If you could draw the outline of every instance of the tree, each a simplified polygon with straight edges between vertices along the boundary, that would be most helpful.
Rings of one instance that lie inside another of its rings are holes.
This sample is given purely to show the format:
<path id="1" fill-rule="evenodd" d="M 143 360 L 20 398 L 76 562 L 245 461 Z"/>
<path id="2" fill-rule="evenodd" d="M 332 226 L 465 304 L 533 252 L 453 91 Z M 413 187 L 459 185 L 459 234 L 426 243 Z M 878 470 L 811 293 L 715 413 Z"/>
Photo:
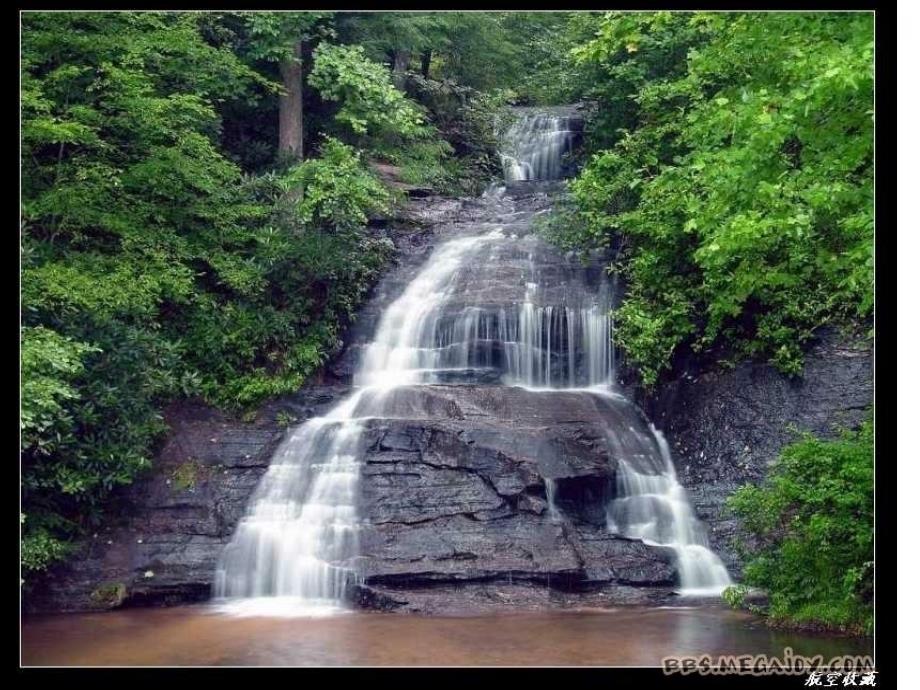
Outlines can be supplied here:
<path id="1" fill-rule="evenodd" d="M 302 41 L 298 38 L 292 41 L 290 55 L 280 61 L 280 71 L 284 87 L 279 102 L 279 143 L 278 148 L 279 160 L 303 161 L 303 90 Z"/>
<path id="2" fill-rule="evenodd" d="M 432 51 L 446 42 L 445 29 L 445 13 L 380 12 L 376 13 L 339 13 L 336 18 L 339 35 L 344 42 L 362 45 L 371 61 L 386 62 L 390 67 L 393 84 L 403 92 L 406 86 L 406 75 L 414 58 L 418 57 L 422 61 L 427 53 L 429 67 Z"/>
<path id="3" fill-rule="evenodd" d="M 65 540 L 99 520 L 102 501 L 114 487 L 128 483 L 149 463 L 148 450 L 163 427 L 158 408 L 165 400 L 195 387 L 196 375 L 183 359 L 171 316 L 194 307 L 197 275 L 218 280 L 243 262 L 227 257 L 226 247 L 252 210 L 235 187 L 240 174 L 215 148 L 220 125 L 213 106 L 219 100 L 236 98 L 262 81 L 230 51 L 203 42 L 195 15 L 108 13 L 27 13 L 23 15 L 22 54 L 22 323 L 23 414 L 22 483 L 24 513 L 23 566 L 38 571 L 65 552 Z"/>
<path id="4" fill-rule="evenodd" d="M 278 109 L 278 160 L 285 166 L 303 161 L 304 150 L 303 125 L 304 41 L 329 35 L 330 30 L 326 22 L 332 14 L 320 12 L 268 13 L 258 12 L 244 12 L 248 24 L 247 51 L 250 58 L 277 63 L 282 86 L 279 96 Z"/>
<path id="5" fill-rule="evenodd" d="M 191 13 L 24 13 L 22 37 L 22 332 L 22 562 L 25 581 L 65 555 L 73 539 L 105 522 L 110 495 L 149 466 L 157 441 L 166 430 L 161 410 L 172 400 L 192 396 L 238 412 L 269 396 L 296 390 L 337 345 L 339 331 L 388 257 L 388 244 L 361 231 L 370 211 L 379 211 L 389 196 L 353 148 L 331 141 L 286 174 L 246 175 L 227 155 L 223 143 L 243 105 L 277 102 L 277 83 L 264 77 L 236 40 L 245 18 Z M 290 188 L 306 184 L 309 190 L 295 209 L 299 222 L 291 223 Z M 274 125 L 274 106 L 260 111 Z M 266 144 L 273 149 L 276 143 L 273 130 Z"/>
<path id="6" fill-rule="evenodd" d="M 344 42 L 363 46 L 371 60 L 385 62 L 390 65 L 393 81 L 401 91 L 406 89 L 407 72 L 416 72 L 427 78 L 449 81 L 482 91 L 521 85 L 535 70 L 529 70 L 534 33 L 563 23 L 564 15 L 556 13 L 458 12 L 381 12 L 377 13 L 342 13 L 337 16 L 338 34 Z"/>

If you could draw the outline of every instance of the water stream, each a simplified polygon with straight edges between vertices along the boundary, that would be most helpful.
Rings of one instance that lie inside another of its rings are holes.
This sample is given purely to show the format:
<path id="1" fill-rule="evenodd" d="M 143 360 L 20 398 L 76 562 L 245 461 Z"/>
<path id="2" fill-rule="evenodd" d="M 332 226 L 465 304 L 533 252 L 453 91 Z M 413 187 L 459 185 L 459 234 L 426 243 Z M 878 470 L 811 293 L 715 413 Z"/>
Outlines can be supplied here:
<path id="1" fill-rule="evenodd" d="M 666 439 L 658 429 L 650 427 L 656 446 L 646 457 L 653 461 L 645 470 L 635 468 L 628 460 L 621 460 L 617 473 L 617 495 L 608 508 L 608 525 L 610 529 L 627 537 L 640 539 L 649 544 L 670 547 L 675 554 L 683 594 L 699 596 L 719 595 L 732 581 L 725 567 L 717 555 L 709 549 L 706 528 L 695 516 L 684 489 L 677 478 Z M 647 432 L 634 432 L 642 442 L 648 442 Z"/>

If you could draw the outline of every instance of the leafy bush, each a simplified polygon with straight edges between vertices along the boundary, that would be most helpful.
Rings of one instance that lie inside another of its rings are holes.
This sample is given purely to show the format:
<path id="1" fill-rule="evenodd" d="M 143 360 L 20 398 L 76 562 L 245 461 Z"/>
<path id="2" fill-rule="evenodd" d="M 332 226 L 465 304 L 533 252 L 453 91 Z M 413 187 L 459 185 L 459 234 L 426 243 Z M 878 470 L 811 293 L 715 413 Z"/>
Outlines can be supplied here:
<path id="1" fill-rule="evenodd" d="M 326 227 L 339 231 L 354 230 L 366 225 L 368 212 L 385 210 L 389 206 L 390 194 L 377 179 L 362 164 L 359 153 L 353 148 L 335 139 L 328 138 L 321 148 L 319 157 L 306 160 L 287 175 L 287 183 L 304 184 L 305 194 L 297 209 L 300 221 L 315 227 Z"/>
<path id="2" fill-rule="evenodd" d="M 419 109 L 397 89 L 392 84 L 389 73 L 383 65 L 369 60 L 361 46 L 348 46 L 323 43 L 313 53 L 314 65 L 307 82 L 316 89 L 324 99 L 338 102 L 340 107 L 334 118 L 356 134 L 380 137 L 416 138 L 424 133 L 424 119 Z"/>
<path id="3" fill-rule="evenodd" d="M 870 418 L 856 431 L 845 431 L 835 440 L 821 440 L 809 435 L 783 449 L 777 463 L 771 467 L 763 487 L 748 485 L 738 490 L 728 501 L 728 510 L 738 516 L 746 538 L 738 545 L 745 561 L 744 583 L 769 591 L 769 617 L 781 623 L 818 625 L 870 634 L 873 623 L 874 530 L 873 525 L 873 425 Z"/>
<path id="4" fill-rule="evenodd" d="M 503 112 L 509 95 L 505 90 L 486 94 L 449 80 L 433 80 L 411 73 L 407 80 L 407 92 L 428 111 L 432 123 L 448 148 L 444 151 L 430 153 L 427 168 L 438 172 L 431 181 L 434 187 L 445 192 L 472 195 L 480 193 L 488 181 L 500 176 L 502 171 L 497 152 L 499 144 L 496 135 L 496 122 Z M 405 153 L 401 162 L 405 167 L 405 159 L 412 156 L 420 147 L 414 147 Z M 454 155 L 445 160 L 446 151 Z"/>
<path id="5" fill-rule="evenodd" d="M 446 191 L 452 186 L 453 178 L 447 159 L 454 151 L 450 145 L 427 120 L 425 111 L 420 105 L 394 86 L 389 72 L 385 66 L 368 58 L 362 46 L 321 44 L 314 53 L 314 67 L 307 81 L 325 98 L 339 104 L 333 120 L 341 125 L 335 132 L 344 140 L 352 142 L 372 157 L 400 167 L 400 178 L 412 184 L 427 185 Z"/>
<path id="6" fill-rule="evenodd" d="M 84 343 L 76 342 L 42 326 L 21 329 L 21 371 L 22 375 L 20 420 L 21 450 L 33 449 L 36 454 L 45 455 L 52 453 L 61 435 L 69 433 L 72 422 L 65 414 L 63 404 L 78 397 L 72 381 L 84 370 L 83 357 L 99 350 Z"/>

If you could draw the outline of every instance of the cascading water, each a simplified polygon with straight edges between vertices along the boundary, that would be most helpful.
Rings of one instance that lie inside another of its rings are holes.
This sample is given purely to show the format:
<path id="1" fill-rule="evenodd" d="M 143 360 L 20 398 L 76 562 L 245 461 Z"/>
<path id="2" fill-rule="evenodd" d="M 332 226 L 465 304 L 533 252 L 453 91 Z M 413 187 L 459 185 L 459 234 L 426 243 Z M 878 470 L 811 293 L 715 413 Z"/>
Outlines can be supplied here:
<path id="1" fill-rule="evenodd" d="M 681 593 L 691 595 L 717 595 L 733 582 L 718 556 L 709 549 L 705 528 L 696 518 L 685 491 L 677 478 L 666 439 L 661 432 L 651 426 L 653 445 L 646 434 L 629 429 L 648 449 L 641 457 L 642 465 L 637 468 L 625 455 L 621 457 L 617 470 L 617 496 L 608 507 L 608 528 L 626 537 L 639 539 L 651 545 L 668 547 L 674 551 L 681 584 Z"/>
<path id="2" fill-rule="evenodd" d="M 360 576 L 355 564 L 359 555 L 358 522 L 355 494 L 360 472 L 356 456 L 364 418 L 383 413 L 389 388 L 418 382 L 434 363 L 437 351 L 425 346 L 431 337 L 425 327 L 446 297 L 464 258 L 490 236 L 472 236 L 448 242 L 433 254 L 425 268 L 383 315 L 377 334 L 355 379 L 360 388 L 327 415 L 307 421 L 285 440 L 275 456 L 232 540 L 221 555 L 215 579 L 215 595 L 227 612 L 282 615 L 321 614 L 342 610 L 348 584 Z"/>
<path id="3" fill-rule="evenodd" d="M 249 513 L 241 521 L 231 542 L 224 551 L 218 565 L 214 586 L 216 598 L 224 600 L 227 612 L 284 615 L 331 612 L 338 609 L 353 571 L 348 562 L 357 555 L 357 519 L 354 496 L 358 475 L 356 452 L 361 432 L 360 424 L 352 416 L 361 396 L 360 391 L 325 416 L 309 420 L 288 437 L 275 454 L 274 459 L 250 503 Z"/>
<path id="4" fill-rule="evenodd" d="M 573 394 L 597 397 L 599 409 L 631 404 L 613 389 L 614 353 L 611 343 L 613 295 L 606 282 L 574 260 L 561 257 L 531 232 L 533 213 L 510 211 L 500 191 L 482 199 L 497 222 L 476 224 L 439 245 L 411 281 L 381 314 L 373 339 L 365 345 L 354 379 L 355 391 L 326 415 L 309 420 L 293 431 L 279 447 L 218 565 L 213 592 L 225 611 L 244 614 L 311 615 L 345 610 L 350 584 L 361 581 L 361 526 L 359 493 L 365 429 L 369 420 L 398 419 L 412 404 L 398 394 L 413 387 L 452 384 L 525 387 L 535 395 Z M 617 459 L 617 494 L 609 506 L 609 528 L 622 536 L 673 549 L 684 589 L 691 591 L 719 589 L 730 582 L 724 567 L 712 552 L 677 479 L 663 438 L 652 429 L 630 431 L 634 438 L 622 438 L 623 429 L 612 422 L 608 436 L 609 457 Z M 571 142 L 565 118 L 536 115 L 524 116 L 513 130 L 513 165 L 505 167 L 509 179 L 551 179 L 559 175 L 561 155 Z M 556 503 L 557 484 L 553 476 L 544 477 L 549 519 L 555 524 L 566 519 Z"/>
<path id="5" fill-rule="evenodd" d="M 474 379 L 486 370 L 501 373 L 504 383 L 540 387 L 607 384 L 612 374 L 612 351 L 609 344 L 608 304 L 596 301 L 581 307 L 539 306 L 537 284 L 525 281 L 523 300 L 500 307 L 457 307 L 469 285 L 469 267 L 499 253 L 519 255 L 518 239 L 497 230 L 454 239 L 440 246 L 401 295 L 384 311 L 374 339 L 366 348 L 354 380 L 359 389 L 324 417 L 313 418 L 296 429 L 281 445 L 219 563 L 215 583 L 215 594 L 227 612 L 281 615 L 318 614 L 341 610 L 349 582 L 359 580 L 359 525 L 355 496 L 361 469 L 356 457 L 364 420 L 390 415 L 388 392 L 400 386 L 441 383 L 453 373 L 455 381 Z M 532 256 L 522 261 L 522 277 L 538 277 Z"/>
<path id="6" fill-rule="evenodd" d="M 562 156 L 571 150 L 576 134 L 571 117 L 547 112 L 535 112 L 522 115 L 509 127 L 504 137 L 506 151 L 501 154 L 506 181 L 555 180 L 560 178 Z"/>

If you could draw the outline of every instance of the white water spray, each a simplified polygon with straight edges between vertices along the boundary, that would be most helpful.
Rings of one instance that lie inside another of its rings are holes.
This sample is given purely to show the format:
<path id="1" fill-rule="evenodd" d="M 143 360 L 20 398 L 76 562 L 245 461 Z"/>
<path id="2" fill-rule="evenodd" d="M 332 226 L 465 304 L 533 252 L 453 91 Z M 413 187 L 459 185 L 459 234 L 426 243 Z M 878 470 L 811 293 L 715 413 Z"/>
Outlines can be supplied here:
<path id="1" fill-rule="evenodd" d="M 575 135 L 571 118 L 543 112 L 524 115 L 515 121 L 505 134 L 505 150 L 502 154 L 502 160 L 506 181 L 555 180 L 560 178 L 562 156 L 571 150 Z"/>

